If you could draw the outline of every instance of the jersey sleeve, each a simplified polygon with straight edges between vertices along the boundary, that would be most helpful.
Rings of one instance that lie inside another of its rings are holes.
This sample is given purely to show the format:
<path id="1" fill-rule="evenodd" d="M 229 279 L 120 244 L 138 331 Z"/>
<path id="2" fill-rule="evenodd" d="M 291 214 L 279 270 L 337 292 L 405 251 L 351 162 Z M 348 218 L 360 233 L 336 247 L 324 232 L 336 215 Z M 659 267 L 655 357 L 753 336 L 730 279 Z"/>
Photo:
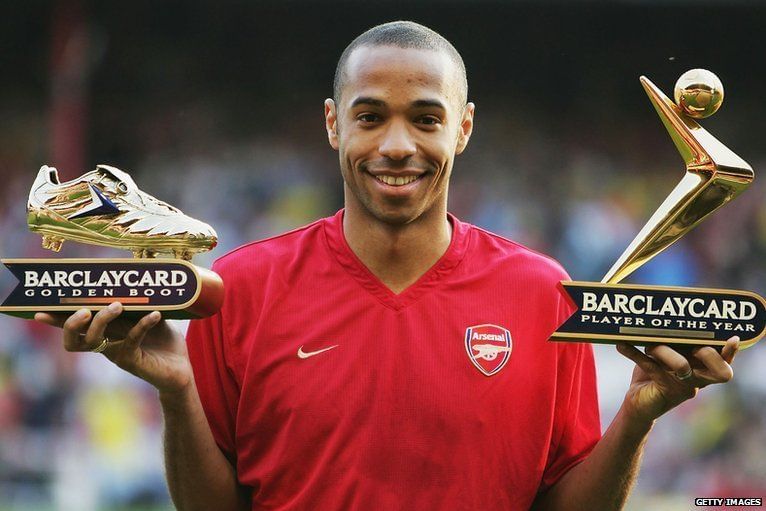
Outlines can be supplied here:
<path id="1" fill-rule="evenodd" d="M 216 442 L 223 453 L 232 463 L 236 460 L 235 437 L 235 420 L 240 392 L 234 373 L 227 361 L 227 345 L 223 327 L 222 311 L 215 315 L 207 318 L 192 320 L 187 333 L 187 346 L 197 388 L 206 417 Z"/>
<path id="2" fill-rule="evenodd" d="M 551 487 L 571 468 L 586 458 L 601 437 L 601 431 L 598 401 L 595 363 L 592 345 L 587 343 L 561 343 L 559 347 L 559 363 L 557 379 L 554 434 L 540 489 L 544 491 Z M 558 324 L 562 323 L 571 315 L 572 305 L 561 297 L 558 310 Z"/>

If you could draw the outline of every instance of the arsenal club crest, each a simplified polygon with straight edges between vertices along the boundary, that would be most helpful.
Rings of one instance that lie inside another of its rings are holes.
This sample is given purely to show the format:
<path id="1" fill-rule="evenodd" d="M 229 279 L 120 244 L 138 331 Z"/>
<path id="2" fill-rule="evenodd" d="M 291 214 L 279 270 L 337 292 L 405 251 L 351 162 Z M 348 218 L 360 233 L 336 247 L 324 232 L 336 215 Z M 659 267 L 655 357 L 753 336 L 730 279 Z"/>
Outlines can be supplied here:
<path id="1" fill-rule="evenodd" d="M 496 325 L 484 324 L 466 328 L 465 345 L 469 358 L 477 369 L 487 376 L 492 376 L 501 370 L 510 358 L 512 347 L 512 340 L 509 330 Z"/>

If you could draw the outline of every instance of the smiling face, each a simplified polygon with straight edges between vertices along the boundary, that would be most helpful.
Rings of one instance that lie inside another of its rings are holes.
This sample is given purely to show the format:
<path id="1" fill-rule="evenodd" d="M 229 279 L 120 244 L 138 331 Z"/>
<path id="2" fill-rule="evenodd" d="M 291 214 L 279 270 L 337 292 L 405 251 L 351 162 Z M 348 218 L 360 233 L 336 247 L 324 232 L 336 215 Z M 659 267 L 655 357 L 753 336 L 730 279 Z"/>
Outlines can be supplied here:
<path id="1" fill-rule="evenodd" d="M 444 52 L 389 46 L 362 46 L 353 51 L 346 64 L 344 83 L 338 105 L 329 99 L 325 102 L 326 125 L 330 143 L 339 153 L 340 165 L 345 185 L 346 210 L 363 213 L 389 225 L 406 225 L 429 213 L 441 215 L 446 213 L 448 182 L 455 155 L 462 153 L 472 130 L 473 104 L 462 105 L 461 77 L 454 62 Z"/>

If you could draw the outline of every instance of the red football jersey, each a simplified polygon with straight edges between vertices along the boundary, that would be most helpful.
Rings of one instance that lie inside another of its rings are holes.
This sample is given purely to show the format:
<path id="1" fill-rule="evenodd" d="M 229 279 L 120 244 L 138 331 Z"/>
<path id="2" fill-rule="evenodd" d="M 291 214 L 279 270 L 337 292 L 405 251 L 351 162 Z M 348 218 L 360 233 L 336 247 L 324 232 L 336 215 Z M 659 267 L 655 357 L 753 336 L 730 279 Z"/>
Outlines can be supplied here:
<path id="1" fill-rule="evenodd" d="M 594 362 L 591 345 L 547 342 L 569 310 L 556 285 L 568 276 L 554 260 L 450 216 L 454 232 L 447 252 L 414 284 L 396 296 L 359 261 L 345 241 L 340 213 L 280 236 L 241 247 L 218 260 L 214 266 L 227 286 L 224 307 L 217 316 L 191 322 L 187 341 L 200 396 L 217 444 L 236 465 L 240 482 L 253 488 L 253 509 L 294 510 L 527 510 L 535 497 L 586 456 L 600 437 Z"/>

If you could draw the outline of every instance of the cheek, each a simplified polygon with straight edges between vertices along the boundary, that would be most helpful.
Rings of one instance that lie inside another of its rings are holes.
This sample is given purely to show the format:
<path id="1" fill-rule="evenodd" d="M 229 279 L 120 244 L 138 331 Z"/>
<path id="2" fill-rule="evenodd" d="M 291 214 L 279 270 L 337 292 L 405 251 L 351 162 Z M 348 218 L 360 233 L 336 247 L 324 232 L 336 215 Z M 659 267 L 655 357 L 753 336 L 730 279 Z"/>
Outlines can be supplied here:
<path id="1" fill-rule="evenodd" d="M 360 131 L 347 128 L 346 135 L 341 141 L 339 145 L 340 149 L 341 159 L 353 168 L 357 167 L 359 162 L 367 158 L 371 150 L 374 146 L 371 142 L 369 135 Z"/>
<path id="2" fill-rule="evenodd" d="M 358 142 L 352 134 L 350 137 L 348 132 L 344 132 L 344 136 L 339 137 L 339 154 L 341 162 L 347 165 L 353 162 L 356 158 Z"/>
<path id="3" fill-rule="evenodd" d="M 455 154 L 456 146 L 455 141 L 445 136 L 439 140 L 432 143 L 425 152 L 425 156 L 435 164 L 438 168 L 438 172 L 444 173 L 451 164 Z"/>

